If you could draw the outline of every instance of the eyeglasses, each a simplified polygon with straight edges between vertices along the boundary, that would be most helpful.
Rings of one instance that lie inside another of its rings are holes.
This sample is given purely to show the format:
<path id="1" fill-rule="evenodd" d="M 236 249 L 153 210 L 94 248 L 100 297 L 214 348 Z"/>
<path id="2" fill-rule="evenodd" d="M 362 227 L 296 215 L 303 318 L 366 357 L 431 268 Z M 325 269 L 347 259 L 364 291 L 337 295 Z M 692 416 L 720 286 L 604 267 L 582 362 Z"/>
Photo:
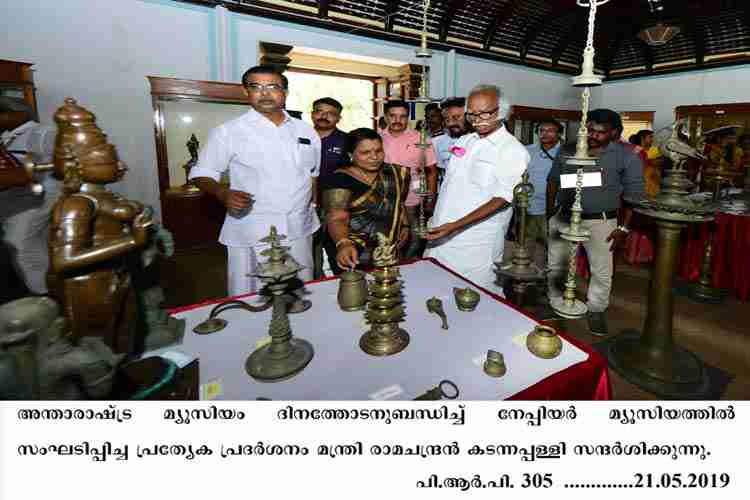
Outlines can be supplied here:
<path id="1" fill-rule="evenodd" d="M 283 86 L 279 84 L 266 84 L 266 85 L 255 83 L 250 83 L 245 87 L 250 91 L 256 93 L 260 93 L 264 91 L 275 92 L 280 92 L 286 90 Z"/>
<path id="2" fill-rule="evenodd" d="M 473 122 L 479 120 L 488 120 L 492 118 L 498 111 L 500 107 L 497 107 L 492 110 L 487 111 L 483 112 L 474 113 L 466 112 L 465 116 L 468 121 Z"/>

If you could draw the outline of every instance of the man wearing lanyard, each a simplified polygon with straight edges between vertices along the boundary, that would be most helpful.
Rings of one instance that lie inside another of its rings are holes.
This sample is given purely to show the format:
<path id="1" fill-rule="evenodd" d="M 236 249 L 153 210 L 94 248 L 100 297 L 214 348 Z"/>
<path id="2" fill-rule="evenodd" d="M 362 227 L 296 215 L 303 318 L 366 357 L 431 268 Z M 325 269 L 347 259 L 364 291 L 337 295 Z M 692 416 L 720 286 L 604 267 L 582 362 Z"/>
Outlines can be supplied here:
<path id="1" fill-rule="evenodd" d="M 418 221 L 418 212 L 419 198 L 414 192 L 419 186 L 419 172 L 421 165 L 421 150 L 417 145 L 420 141 L 420 132 L 408 128 L 409 118 L 409 108 L 406 102 L 398 100 L 388 102 L 384 105 L 387 128 L 381 132 L 385 154 L 385 162 L 410 168 L 411 180 L 410 189 L 405 202 L 406 212 L 412 232 L 412 236 L 408 244 L 403 251 L 403 257 L 417 257 L 421 255 L 422 242 L 414 236 L 413 230 Z M 432 147 L 425 149 L 426 157 L 426 174 L 428 191 L 436 193 L 436 163 L 435 154 Z M 429 136 L 426 141 L 431 144 Z"/>
<path id="2" fill-rule="evenodd" d="M 267 246 L 259 241 L 268 234 L 272 225 L 288 238 L 283 243 L 290 248 L 290 255 L 305 268 L 298 274 L 302 280 L 312 279 L 312 235 L 319 227 L 319 221 L 313 206 L 321 154 L 320 138 L 313 128 L 303 121 L 293 118 L 284 110 L 288 88 L 287 79 L 271 66 L 257 66 L 246 71 L 242 79 L 251 109 L 247 113 L 212 130 L 206 144 L 200 151 L 198 163 L 190 172 L 190 177 L 201 190 L 215 197 L 225 205 L 228 211 L 218 240 L 228 248 L 228 290 L 230 296 L 258 291 L 259 280 L 252 276 L 261 260 L 260 252 Z M 229 170 L 230 186 L 219 183 L 222 172 Z"/>
<path id="3" fill-rule="evenodd" d="M 562 125 L 554 119 L 539 122 L 536 129 L 540 144 L 533 144 L 526 147 L 531 159 L 528 166 L 529 180 L 535 189 L 529 204 L 526 228 L 526 238 L 533 261 L 542 269 L 546 268 L 547 221 L 546 212 L 546 201 L 547 179 L 554 160 L 560 150 L 560 139 L 562 131 Z"/>
<path id="4" fill-rule="evenodd" d="M 425 256 L 435 258 L 478 285 L 502 294 L 502 290 L 494 285 L 494 263 L 502 261 L 506 231 L 512 215 L 513 188 L 517 185 L 528 165 L 529 156 L 524 146 L 501 123 L 511 108 L 498 86 L 492 85 L 477 85 L 469 95 L 466 117 L 476 131 L 459 139 L 454 148 L 440 192 L 432 221 L 432 228 L 427 236 L 430 242 Z"/>
<path id="5" fill-rule="evenodd" d="M 455 97 L 444 100 L 441 104 L 441 109 L 445 130 L 444 134 L 433 138 L 433 144 L 437 158 L 438 176 L 438 186 L 441 184 L 444 177 L 446 168 L 452 155 L 451 150 L 455 145 L 459 138 L 467 133 L 467 124 L 465 118 L 465 98 L 461 97 Z"/>
<path id="6" fill-rule="evenodd" d="M 313 102 L 313 109 L 311 115 L 314 127 L 321 140 L 321 156 L 319 181 L 316 199 L 321 200 L 320 186 L 324 181 L 325 177 L 347 164 L 347 157 L 345 153 L 346 133 L 337 128 L 343 107 L 339 101 L 329 97 L 323 97 Z M 323 277 L 323 249 L 325 249 L 331 271 L 335 274 L 339 274 L 340 270 L 336 262 L 336 252 L 335 245 L 322 224 L 320 229 L 315 233 L 313 241 L 314 249 L 314 279 Z"/>
<path id="7" fill-rule="evenodd" d="M 616 112 L 606 109 L 597 109 L 588 113 L 587 122 L 589 154 L 598 158 L 598 167 L 602 173 L 602 185 L 598 187 L 584 187 L 581 192 L 582 214 L 582 227 L 591 231 L 590 239 L 582 243 L 587 255 L 591 273 L 587 297 L 589 330 L 594 335 L 604 336 L 608 334 L 608 325 L 606 311 L 609 305 L 613 271 L 613 252 L 624 243 L 632 216 L 632 209 L 623 206 L 622 225 L 618 227 L 617 220 L 623 195 L 636 197 L 644 194 L 645 188 L 641 158 L 627 146 L 617 141 L 622 125 L 621 118 Z M 548 260 L 549 264 L 548 291 L 550 299 L 562 297 L 562 293 L 557 285 L 568 269 L 569 243 L 558 236 L 560 228 L 568 224 L 575 195 L 575 189 L 560 190 L 561 174 L 575 174 L 576 168 L 564 164 L 561 154 L 554 162 L 548 178 L 549 185 L 547 202 L 549 221 Z M 545 310 L 543 316 L 549 316 L 549 310 Z"/>

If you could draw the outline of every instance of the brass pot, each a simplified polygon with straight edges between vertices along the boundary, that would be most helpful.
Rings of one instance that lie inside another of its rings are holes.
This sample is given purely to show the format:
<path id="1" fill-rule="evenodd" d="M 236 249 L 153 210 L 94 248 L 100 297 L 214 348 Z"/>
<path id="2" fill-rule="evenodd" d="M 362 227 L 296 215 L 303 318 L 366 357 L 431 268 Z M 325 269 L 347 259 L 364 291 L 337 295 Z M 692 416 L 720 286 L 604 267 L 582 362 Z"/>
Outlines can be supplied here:
<path id="1" fill-rule="evenodd" d="M 473 311 L 476 307 L 480 300 L 480 294 L 477 292 L 469 288 L 461 289 L 454 286 L 454 296 L 457 308 L 461 311 L 467 311 L 465 312 Z"/>
<path id="2" fill-rule="evenodd" d="M 544 325 L 537 325 L 534 329 L 527 337 L 526 343 L 527 347 L 532 354 L 543 359 L 551 359 L 557 357 L 560 353 L 562 349 L 562 342 L 554 328 Z"/>
<path id="3" fill-rule="evenodd" d="M 399 294 L 401 287 L 401 281 L 395 281 L 388 283 L 381 283 L 375 282 L 370 285 L 370 291 L 374 296 L 379 297 L 390 297 Z"/>
<path id="4" fill-rule="evenodd" d="M 362 310 L 366 305 L 368 298 L 368 288 L 364 273 L 360 271 L 354 270 L 343 272 L 340 276 L 338 295 L 338 302 L 341 309 L 345 311 L 353 311 Z"/>

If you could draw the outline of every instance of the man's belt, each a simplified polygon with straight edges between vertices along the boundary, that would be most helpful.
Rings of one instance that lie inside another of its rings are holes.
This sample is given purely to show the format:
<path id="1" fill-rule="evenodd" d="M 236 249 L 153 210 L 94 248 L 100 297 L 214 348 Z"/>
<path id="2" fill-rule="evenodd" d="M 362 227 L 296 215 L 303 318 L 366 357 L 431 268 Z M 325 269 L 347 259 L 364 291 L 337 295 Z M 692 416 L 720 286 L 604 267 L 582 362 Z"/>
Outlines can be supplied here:
<path id="1" fill-rule="evenodd" d="M 585 213 L 581 213 L 581 220 L 593 220 L 597 219 L 601 220 L 608 219 L 616 219 L 618 214 L 616 209 L 609 211 L 605 211 Z M 563 210 L 562 213 L 563 218 L 569 220 L 573 213 L 569 210 Z"/>

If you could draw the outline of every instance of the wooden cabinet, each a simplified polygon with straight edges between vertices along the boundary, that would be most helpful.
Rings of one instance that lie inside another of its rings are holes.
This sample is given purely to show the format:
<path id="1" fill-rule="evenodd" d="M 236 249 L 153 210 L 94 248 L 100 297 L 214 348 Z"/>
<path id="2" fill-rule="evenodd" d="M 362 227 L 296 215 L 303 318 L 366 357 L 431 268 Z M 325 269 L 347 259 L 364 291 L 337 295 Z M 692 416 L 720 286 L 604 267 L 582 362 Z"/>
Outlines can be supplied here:
<path id="1" fill-rule="evenodd" d="M 193 134 L 201 146 L 205 144 L 211 129 L 247 112 L 249 108 L 242 85 L 218 82 L 187 80 L 149 76 L 152 97 L 158 173 L 163 223 L 174 235 L 177 253 L 185 253 L 216 245 L 225 214 L 225 209 L 217 200 L 187 185 L 184 166 L 192 159 L 187 144 Z"/>

